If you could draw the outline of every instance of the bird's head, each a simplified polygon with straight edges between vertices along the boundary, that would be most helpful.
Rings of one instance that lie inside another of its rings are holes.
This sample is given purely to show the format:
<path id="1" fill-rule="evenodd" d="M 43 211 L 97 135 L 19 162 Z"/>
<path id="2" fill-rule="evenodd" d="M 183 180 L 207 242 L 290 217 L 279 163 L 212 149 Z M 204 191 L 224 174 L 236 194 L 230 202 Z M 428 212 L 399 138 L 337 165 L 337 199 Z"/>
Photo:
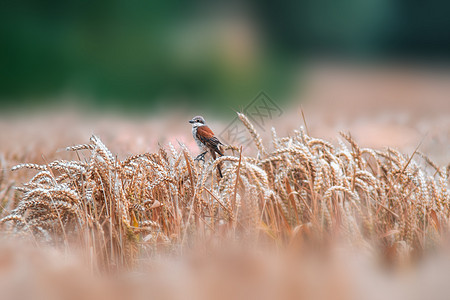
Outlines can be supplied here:
<path id="1" fill-rule="evenodd" d="M 196 127 L 205 125 L 205 121 L 203 117 L 201 116 L 197 116 L 193 118 L 188 122 L 191 123 L 193 127 Z"/>

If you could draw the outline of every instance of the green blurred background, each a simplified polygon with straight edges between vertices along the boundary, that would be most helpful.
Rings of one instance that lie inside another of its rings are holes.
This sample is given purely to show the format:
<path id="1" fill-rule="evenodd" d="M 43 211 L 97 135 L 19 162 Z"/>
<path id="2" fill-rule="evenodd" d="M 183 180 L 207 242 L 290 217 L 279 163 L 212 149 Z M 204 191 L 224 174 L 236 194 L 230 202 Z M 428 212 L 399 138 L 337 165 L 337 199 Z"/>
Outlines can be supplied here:
<path id="1" fill-rule="evenodd" d="M 205 109 L 228 111 L 245 105 L 262 89 L 278 101 L 285 100 L 293 89 L 298 90 L 303 67 L 309 59 L 322 57 L 355 60 L 384 61 L 446 61 L 450 52 L 450 30 L 449 5 L 445 1 L 391 0 L 315 0 L 278 2 L 274 1 L 224 2 L 166 0 L 162 1 L 134 0 L 92 0 L 86 1 L 62 0 L 2 0 L 0 12 L 0 102 L 3 112 L 18 108 L 37 107 L 62 101 L 80 103 L 88 107 L 134 112 L 145 112 L 163 106 L 201 106 Z"/>

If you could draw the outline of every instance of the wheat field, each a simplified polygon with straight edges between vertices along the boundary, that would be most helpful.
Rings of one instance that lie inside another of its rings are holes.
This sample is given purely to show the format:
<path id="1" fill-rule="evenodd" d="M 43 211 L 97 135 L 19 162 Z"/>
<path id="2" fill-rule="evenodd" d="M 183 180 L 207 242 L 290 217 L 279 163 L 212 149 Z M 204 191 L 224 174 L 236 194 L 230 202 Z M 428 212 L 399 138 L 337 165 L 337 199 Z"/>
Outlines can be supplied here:
<path id="1" fill-rule="evenodd" d="M 211 253 L 240 252 L 232 261 L 240 266 L 222 280 L 229 281 L 244 268 L 254 269 L 253 259 L 265 275 L 271 274 L 271 259 L 262 259 L 254 252 L 284 253 L 283 261 L 307 266 L 310 255 L 342 247 L 361 253 L 380 264 L 391 266 L 413 265 L 429 253 L 446 247 L 450 212 L 449 176 L 450 166 L 438 166 L 419 150 L 407 156 L 394 149 L 378 150 L 360 147 L 349 133 L 341 133 L 338 145 L 310 136 L 303 127 L 282 138 L 273 127 L 271 140 L 264 140 L 244 114 L 238 113 L 239 119 L 247 129 L 257 150 L 253 156 L 245 156 L 241 145 L 224 146 L 225 155 L 215 160 L 195 161 L 194 156 L 183 143 L 161 145 L 158 151 L 137 154 L 121 159 L 104 144 L 101 137 L 93 135 L 88 143 L 68 147 L 64 150 L 76 153 L 76 160 L 56 159 L 45 164 L 23 163 L 12 167 L 12 174 L 26 174 L 27 178 L 7 176 L 5 168 L 0 179 L 1 227 L 4 244 L 23 242 L 33 249 L 51 249 L 59 253 L 77 253 L 90 276 L 133 273 L 155 264 L 163 258 L 198 254 L 219 270 L 229 269 L 230 259 L 209 261 L 206 257 Z M 278 273 L 301 279 L 302 294 L 290 293 L 307 299 L 305 277 L 311 277 L 311 268 L 301 268 Z M 197 290 L 203 290 L 208 286 L 203 279 L 212 279 L 203 273 L 195 283 L 183 279 L 175 285 L 180 290 L 189 290 L 183 285 L 202 285 Z M 204 299 L 219 298 L 223 286 L 210 284 L 211 294 Z M 332 281 L 331 290 L 336 291 L 336 283 L 340 288 L 347 287 L 344 283 Z M 223 299 L 249 298 L 223 293 Z M 98 299 L 98 295 L 90 290 L 85 296 Z M 218 176 L 217 165 L 222 167 L 223 179 Z M 270 300 L 272 295 L 281 295 L 279 291 L 264 296 Z M 258 279 L 258 287 L 270 278 Z M 182 294 L 168 298 L 186 299 Z M 252 299 L 264 299 L 255 292 Z M 155 273 L 159 278 L 168 270 Z M 142 288 L 139 280 L 131 281 Z M 286 254 L 294 252 L 295 260 Z M 332 298 L 337 299 L 339 295 L 332 292 Z M 247 250 L 253 254 L 246 258 Z M 252 293 L 259 289 L 252 287 Z M 171 273 L 172 278 L 179 276 Z"/>

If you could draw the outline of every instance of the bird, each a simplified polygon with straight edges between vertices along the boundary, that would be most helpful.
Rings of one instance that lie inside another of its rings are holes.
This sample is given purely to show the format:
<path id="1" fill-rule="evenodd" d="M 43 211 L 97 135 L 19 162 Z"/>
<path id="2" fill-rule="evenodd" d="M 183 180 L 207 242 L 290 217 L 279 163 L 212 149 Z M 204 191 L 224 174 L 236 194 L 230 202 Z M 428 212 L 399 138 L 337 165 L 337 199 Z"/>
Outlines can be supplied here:
<path id="1" fill-rule="evenodd" d="M 205 154 L 209 151 L 211 154 L 213 159 L 216 160 L 216 152 L 219 156 L 223 156 L 222 152 L 219 148 L 220 145 L 224 145 L 215 135 L 211 129 L 206 125 L 205 120 L 202 116 L 196 116 L 188 121 L 192 126 L 192 132 L 194 139 L 201 150 L 203 152 L 197 156 L 195 160 L 204 160 Z M 217 166 L 220 177 L 222 177 L 222 173 L 221 170 L 220 165 Z"/>

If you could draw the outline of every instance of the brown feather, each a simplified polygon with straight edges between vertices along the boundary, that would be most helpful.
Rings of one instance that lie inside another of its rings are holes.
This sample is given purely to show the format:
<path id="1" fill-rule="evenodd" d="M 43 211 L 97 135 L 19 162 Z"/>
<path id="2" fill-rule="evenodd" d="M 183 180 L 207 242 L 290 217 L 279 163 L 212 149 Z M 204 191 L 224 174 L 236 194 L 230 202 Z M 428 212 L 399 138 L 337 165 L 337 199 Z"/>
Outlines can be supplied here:
<path id="1" fill-rule="evenodd" d="M 207 126 L 201 126 L 197 128 L 196 137 L 209 149 L 212 156 L 215 161 L 216 157 L 216 153 L 217 153 L 221 156 L 223 156 L 223 154 L 220 150 L 218 146 L 223 144 L 214 136 L 214 135 L 213 131 Z M 222 177 L 222 173 L 221 171 L 220 164 L 217 166 L 220 177 Z"/>
<path id="2" fill-rule="evenodd" d="M 197 137 L 201 136 L 202 137 L 206 138 L 210 138 L 214 137 L 214 133 L 213 132 L 209 127 L 205 125 L 206 126 L 199 126 L 197 129 Z"/>
<path id="3" fill-rule="evenodd" d="M 218 145 L 222 145 L 222 144 L 214 135 L 214 134 L 210 128 L 206 126 L 202 126 L 198 127 L 196 135 L 199 140 L 206 146 L 210 149 L 216 152 L 221 156 L 223 156 L 223 154 L 218 147 Z"/>

